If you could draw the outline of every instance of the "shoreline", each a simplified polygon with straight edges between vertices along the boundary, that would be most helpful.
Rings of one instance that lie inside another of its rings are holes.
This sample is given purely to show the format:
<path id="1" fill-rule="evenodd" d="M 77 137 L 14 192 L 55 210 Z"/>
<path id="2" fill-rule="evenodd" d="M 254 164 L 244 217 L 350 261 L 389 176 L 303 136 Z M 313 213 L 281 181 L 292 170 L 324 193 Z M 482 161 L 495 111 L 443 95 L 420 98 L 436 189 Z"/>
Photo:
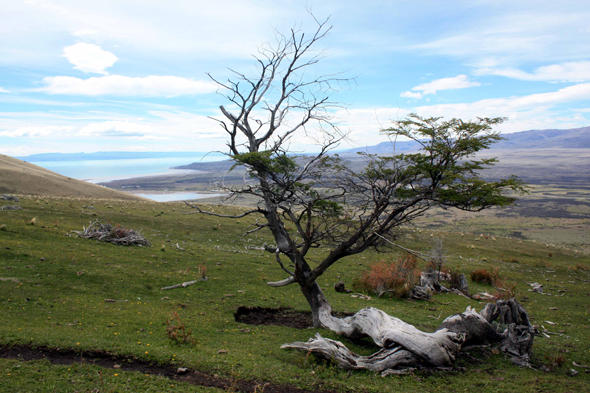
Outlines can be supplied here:
<path id="1" fill-rule="evenodd" d="M 152 200 L 158 202 L 178 202 L 221 197 L 228 195 L 226 194 L 207 191 L 192 192 L 190 191 L 125 191 L 123 192 Z"/>

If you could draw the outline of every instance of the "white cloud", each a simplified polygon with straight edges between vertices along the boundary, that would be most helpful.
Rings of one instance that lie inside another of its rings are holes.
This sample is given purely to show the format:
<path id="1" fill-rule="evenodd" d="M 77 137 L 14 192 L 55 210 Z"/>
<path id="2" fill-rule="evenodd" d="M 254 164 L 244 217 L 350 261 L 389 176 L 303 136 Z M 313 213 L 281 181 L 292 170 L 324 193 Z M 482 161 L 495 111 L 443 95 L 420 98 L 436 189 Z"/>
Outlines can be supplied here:
<path id="1" fill-rule="evenodd" d="M 476 86 L 480 86 L 480 83 L 476 82 L 469 81 L 467 75 L 459 75 L 455 77 L 444 78 L 435 80 L 431 82 L 419 85 L 412 88 L 412 91 L 421 91 L 425 94 L 436 94 L 437 91 L 442 90 L 460 89 L 472 87 Z"/>
<path id="2" fill-rule="evenodd" d="M 590 80 L 590 61 L 582 61 L 578 62 L 570 62 L 540 67 L 531 73 L 512 68 L 481 68 L 475 72 L 479 75 L 496 75 L 503 76 L 515 79 L 531 81 L 563 81 L 578 82 Z"/>
<path id="3" fill-rule="evenodd" d="M 447 119 L 453 118 L 472 119 L 479 117 L 507 117 L 508 121 L 494 128 L 506 133 L 536 129 L 544 129 L 555 128 L 559 129 L 583 127 L 588 125 L 589 119 L 579 114 L 589 112 L 588 108 L 561 111 L 554 107 L 560 104 L 590 100 L 590 82 L 560 89 L 553 92 L 504 98 L 479 100 L 471 103 L 465 103 L 426 105 L 409 108 L 386 107 L 369 109 L 353 108 L 336 112 L 334 117 L 341 122 L 343 129 L 350 129 L 350 140 L 354 146 L 370 146 L 387 140 L 386 136 L 378 131 L 390 126 L 391 121 L 405 118 L 408 114 L 413 112 L 423 116 L 441 116 Z"/>
<path id="4" fill-rule="evenodd" d="M 148 135 L 152 130 L 150 126 L 135 123 L 127 121 L 105 121 L 107 122 L 92 123 L 82 128 L 77 134 L 77 136 L 90 137 L 108 137 L 142 139 L 169 139 L 167 138 Z"/>
<path id="5" fill-rule="evenodd" d="M 423 94 L 418 92 L 414 93 L 410 91 L 406 91 L 406 92 L 401 92 L 400 97 L 410 98 L 419 99 L 421 99 Z"/>
<path id="6" fill-rule="evenodd" d="M 9 93 L 9 91 L 1 87 L 0 88 L 0 93 Z"/>
<path id="7" fill-rule="evenodd" d="M 400 95 L 402 97 L 420 99 L 425 95 L 430 94 L 436 94 L 437 91 L 442 90 L 461 89 L 482 85 L 479 83 L 470 81 L 466 75 L 457 75 L 459 76 L 439 79 L 413 87 L 411 91 L 402 92 Z"/>
<path id="8" fill-rule="evenodd" d="M 92 77 L 87 79 L 65 76 L 47 77 L 42 80 L 47 86 L 38 90 L 51 94 L 79 95 L 92 96 L 110 95 L 123 96 L 147 96 L 174 97 L 184 95 L 193 95 L 209 93 L 216 91 L 217 87 L 213 82 L 196 80 L 173 76 L 160 76 L 132 77 L 117 75 L 112 75 L 101 77 Z"/>
<path id="9" fill-rule="evenodd" d="M 12 130 L 0 131 L 0 136 L 4 137 L 27 138 L 34 138 L 52 136 L 63 134 L 65 132 L 70 132 L 75 128 L 71 126 L 28 126 L 26 127 L 22 127 Z"/>
<path id="10" fill-rule="evenodd" d="M 65 58 L 76 67 L 73 67 L 85 73 L 92 73 L 107 74 L 105 69 L 112 66 L 118 59 L 113 53 L 103 50 L 97 45 L 85 43 L 77 43 L 77 44 L 63 48 Z"/>
<path id="11" fill-rule="evenodd" d="M 517 97 L 486 99 L 470 103 L 442 104 L 416 107 L 412 110 L 423 116 L 442 116 L 446 118 L 455 117 L 466 119 L 473 119 L 477 117 L 506 117 L 510 120 L 497 128 L 504 132 L 513 132 L 534 129 L 561 128 L 579 127 L 587 124 L 587 120 L 583 121 L 578 118 L 566 121 L 560 120 L 553 109 L 556 105 L 565 103 L 590 100 L 590 82 L 571 86 L 552 92 L 535 94 Z"/>

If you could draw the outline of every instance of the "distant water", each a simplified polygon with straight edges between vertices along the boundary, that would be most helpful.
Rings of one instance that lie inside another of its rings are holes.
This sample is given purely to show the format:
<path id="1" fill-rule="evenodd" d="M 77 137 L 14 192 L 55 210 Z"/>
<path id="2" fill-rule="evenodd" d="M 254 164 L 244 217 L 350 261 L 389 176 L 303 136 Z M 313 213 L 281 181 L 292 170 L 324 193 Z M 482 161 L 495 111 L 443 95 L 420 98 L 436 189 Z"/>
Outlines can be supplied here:
<path id="1" fill-rule="evenodd" d="M 194 172 L 191 170 L 184 170 L 170 169 L 171 167 L 189 164 L 195 162 L 208 162 L 224 160 L 226 156 L 215 156 L 211 155 L 209 156 L 135 159 L 99 160 L 69 161 L 54 161 L 32 162 L 31 163 L 55 172 L 65 176 L 94 183 L 98 183 L 144 176 L 159 175 L 177 175 Z"/>
<path id="2" fill-rule="evenodd" d="M 167 202 L 188 200 L 217 197 L 225 195 L 227 194 L 206 194 L 202 193 L 182 192 L 174 192 L 172 193 L 159 194 L 143 193 L 133 193 L 136 195 L 153 200 L 159 202 Z"/>

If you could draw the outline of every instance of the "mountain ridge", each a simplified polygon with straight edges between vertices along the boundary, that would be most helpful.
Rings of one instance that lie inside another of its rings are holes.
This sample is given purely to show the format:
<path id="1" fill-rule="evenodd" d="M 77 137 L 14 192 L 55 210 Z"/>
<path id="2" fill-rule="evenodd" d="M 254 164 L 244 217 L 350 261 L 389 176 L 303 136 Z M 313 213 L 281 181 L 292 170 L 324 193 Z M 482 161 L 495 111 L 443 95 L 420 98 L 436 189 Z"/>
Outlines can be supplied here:
<path id="1" fill-rule="evenodd" d="M 490 150 L 503 149 L 555 148 L 568 149 L 581 149 L 590 148 L 590 126 L 571 129 L 555 129 L 533 130 L 524 131 L 507 134 L 500 134 L 504 139 L 492 145 Z M 419 144 L 414 141 L 386 141 L 375 145 L 345 150 L 341 153 L 352 153 L 363 152 L 371 154 L 390 154 L 394 148 L 396 153 L 415 151 L 419 148 Z"/>

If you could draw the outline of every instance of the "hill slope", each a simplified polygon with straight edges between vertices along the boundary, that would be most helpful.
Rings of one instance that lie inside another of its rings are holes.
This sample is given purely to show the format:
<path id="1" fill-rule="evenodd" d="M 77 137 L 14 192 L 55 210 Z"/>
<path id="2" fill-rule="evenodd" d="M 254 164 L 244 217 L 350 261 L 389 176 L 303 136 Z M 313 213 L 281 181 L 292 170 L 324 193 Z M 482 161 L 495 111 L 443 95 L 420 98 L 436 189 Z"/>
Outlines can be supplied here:
<path id="1" fill-rule="evenodd" d="M 0 193 L 27 195 L 52 196 L 63 197 L 86 197 L 116 199 L 133 200 L 145 200 L 140 197 L 82 181 L 66 177 L 32 164 L 4 155 L 0 155 Z"/>

